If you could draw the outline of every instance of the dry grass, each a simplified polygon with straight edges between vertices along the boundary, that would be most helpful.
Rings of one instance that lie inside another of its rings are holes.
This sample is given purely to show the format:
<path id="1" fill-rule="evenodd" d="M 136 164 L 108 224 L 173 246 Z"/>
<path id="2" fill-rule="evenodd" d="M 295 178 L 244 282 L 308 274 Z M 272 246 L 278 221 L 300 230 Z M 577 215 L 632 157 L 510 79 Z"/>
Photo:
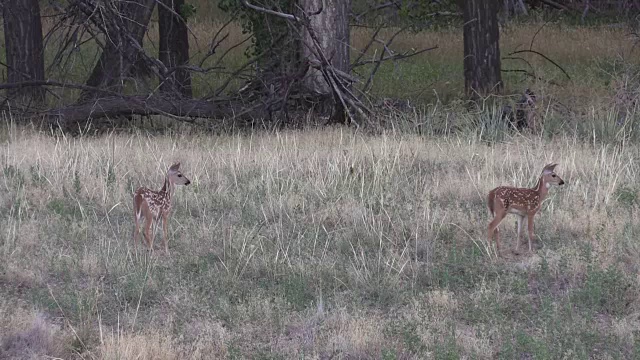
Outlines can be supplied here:
<path id="1" fill-rule="evenodd" d="M 40 359 L 46 356 L 64 356 L 69 354 L 64 348 L 64 343 L 71 339 L 55 324 L 43 314 L 38 311 L 31 310 L 24 306 L 24 302 L 13 298 L 5 298 L 0 303 L 0 313 L 2 317 L 0 324 L 0 358 L 7 359 Z"/>
<path id="2" fill-rule="evenodd" d="M 20 346 L 34 350 L 38 356 L 64 354 L 100 359 L 269 358 L 365 358 L 406 359 L 455 357 L 486 358 L 633 357 L 637 352 L 639 268 L 639 153 L 636 145 L 617 147 L 559 135 L 549 140 L 521 136 L 510 142 L 488 144 L 475 135 L 434 139 L 394 132 L 370 137 L 343 128 L 216 137 L 177 134 L 172 136 L 114 135 L 95 138 L 57 138 L 9 129 L 4 131 L 0 167 L 0 285 L 0 327 L 2 351 Z M 513 218 L 502 225 L 505 259 L 497 259 L 484 240 L 488 219 L 484 196 L 496 184 L 533 185 L 542 165 L 554 160 L 567 185 L 554 190 L 536 220 L 536 235 L 544 247 L 533 254 L 513 255 Z M 132 192 L 139 184 L 158 188 L 170 162 L 179 160 L 193 185 L 177 189 L 169 237 L 172 257 L 132 249 Z M 37 337 L 38 346 L 20 339 Z"/>

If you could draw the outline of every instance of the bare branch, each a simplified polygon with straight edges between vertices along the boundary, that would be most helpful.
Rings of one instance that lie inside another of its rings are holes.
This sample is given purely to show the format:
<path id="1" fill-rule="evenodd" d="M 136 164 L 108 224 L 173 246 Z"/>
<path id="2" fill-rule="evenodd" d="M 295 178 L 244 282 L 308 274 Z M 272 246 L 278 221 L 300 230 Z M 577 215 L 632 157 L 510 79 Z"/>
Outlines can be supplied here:
<path id="1" fill-rule="evenodd" d="M 385 44 L 380 41 L 383 45 L 384 49 L 381 53 L 378 61 L 375 61 L 375 65 L 370 74 L 368 79 L 363 88 L 364 92 L 368 92 L 371 84 L 372 84 L 373 78 L 377 72 L 384 58 L 385 51 L 389 51 L 389 55 L 394 56 L 388 48 L 394 40 L 397 35 L 406 30 L 406 28 L 402 28 L 395 32 Z"/>
<path id="2" fill-rule="evenodd" d="M 380 62 L 401 60 L 415 56 L 423 53 L 429 51 L 433 50 L 438 49 L 438 45 L 412 52 L 407 52 L 400 54 L 396 54 L 389 56 L 376 60 L 374 59 L 370 60 L 366 60 L 355 63 L 350 66 L 353 68 L 358 67 L 363 65 L 376 63 Z"/>
<path id="3" fill-rule="evenodd" d="M 554 61 L 545 55 L 537 51 L 533 50 L 517 50 L 507 54 L 509 56 L 521 53 L 528 53 L 526 52 L 532 53 L 538 55 L 542 57 L 554 65 L 562 71 L 567 78 L 567 79 L 571 80 L 571 78 L 567 72 L 558 64 Z"/>
<path id="4" fill-rule="evenodd" d="M 247 7 L 256 11 L 283 18 L 292 21 L 299 22 L 300 20 L 299 18 L 294 15 L 267 9 L 250 4 L 247 0 L 241 0 L 241 3 Z"/>
<path id="5" fill-rule="evenodd" d="M 360 52 L 359 56 L 354 60 L 354 64 L 357 64 L 364 55 L 366 54 L 370 47 L 374 42 L 377 36 L 383 27 L 385 25 L 381 24 L 379 24 L 369 41 L 366 45 Z M 351 67 L 353 68 L 354 66 L 352 63 Z"/>

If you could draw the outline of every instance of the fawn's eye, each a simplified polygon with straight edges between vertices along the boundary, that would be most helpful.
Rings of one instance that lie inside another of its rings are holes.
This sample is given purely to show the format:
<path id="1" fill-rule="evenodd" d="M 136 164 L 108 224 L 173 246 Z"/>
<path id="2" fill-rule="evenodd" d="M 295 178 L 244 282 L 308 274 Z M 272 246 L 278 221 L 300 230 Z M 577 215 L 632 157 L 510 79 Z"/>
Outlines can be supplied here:
<path id="1" fill-rule="evenodd" d="M 180 177 L 184 176 L 181 174 L 176 175 L 179 177 Z M 554 176 L 555 178 L 555 175 Z"/>
<path id="2" fill-rule="evenodd" d="M 555 179 L 556 175 L 557 174 L 552 174 L 552 178 L 553 176 Z"/>

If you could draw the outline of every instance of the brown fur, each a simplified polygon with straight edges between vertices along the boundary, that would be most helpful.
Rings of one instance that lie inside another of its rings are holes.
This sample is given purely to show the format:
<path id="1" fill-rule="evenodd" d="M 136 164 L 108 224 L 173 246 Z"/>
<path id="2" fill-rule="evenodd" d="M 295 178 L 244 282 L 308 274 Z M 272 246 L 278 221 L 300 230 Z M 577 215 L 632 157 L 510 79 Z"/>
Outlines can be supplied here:
<path id="1" fill-rule="evenodd" d="M 153 243 L 155 234 L 150 234 L 151 227 L 154 221 L 159 221 L 162 217 L 163 229 L 163 243 L 166 254 L 169 253 L 167 241 L 167 229 L 168 219 L 171 208 L 171 198 L 175 185 L 189 185 L 190 181 L 179 170 L 180 163 L 175 163 L 169 169 L 162 189 L 158 191 L 151 190 L 145 187 L 141 187 L 136 190 L 134 194 L 134 219 L 135 223 L 134 238 L 134 246 L 137 246 L 140 229 L 140 219 L 145 218 L 144 229 L 144 237 L 148 247 L 153 251 Z"/>
<path id="2" fill-rule="evenodd" d="M 558 164 L 553 163 L 545 166 L 539 179 L 537 185 L 533 188 L 518 188 L 506 186 L 500 186 L 490 191 L 488 195 L 488 207 L 490 212 L 494 217 L 488 227 L 488 238 L 490 243 L 495 232 L 497 252 L 500 254 L 499 232 L 498 226 L 507 214 L 515 214 L 518 218 L 518 228 L 516 248 L 517 253 L 519 245 L 522 223 L 525 217 L 527 218 L 528 230 L 528 240 L 529 250 L 532 250 L 531 242 L 533 237 L 534 216 L 539 210 L 543 201 L 546 197 L 551 185 L 563 185 L 564 181 L 553 171 Z"/>

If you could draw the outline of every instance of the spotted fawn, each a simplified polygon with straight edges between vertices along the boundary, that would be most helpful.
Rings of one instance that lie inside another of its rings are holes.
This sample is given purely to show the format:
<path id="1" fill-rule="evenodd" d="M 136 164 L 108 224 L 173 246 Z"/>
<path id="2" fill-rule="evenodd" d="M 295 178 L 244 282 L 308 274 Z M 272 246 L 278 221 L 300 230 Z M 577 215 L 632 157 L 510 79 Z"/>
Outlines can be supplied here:
<path id="1" fill-rule="evenodd" d="M 494 217 L 488 227 L 488 238 L 490 244 L 495 231 L 496 244 L 498 255 L 500 255 L 499 233 L 498 226 L 507 214 L 515 214 L 517 217 L 518 231 L 517 235 L 516 252 L 517 254 L 521 233 L 523 220 L 527 217 L 528 231 L 528 239 L 529 251 L 532 251 L 532 243 L 534 223 L 534 216 L 539 210 L 543 201 L 548 194 L 549 188 L 553 185 L 563 185 L 564 181 L 553 171 L 558 164 L 552 163 L 545 166 L 535 188 L 518 188 L 506 186 L 500 186 L 490 191 L 488 195 L 488 207 L 490 212 Z"/>
<path id="2" fill-rule="evenodd" d="M 135 222 L 134 245 L 137 246 L 140 229 L 140 222 L 144 217 L 144 237 L 148 247 L 153 251 L 153 244 L 155 233 L 151 234 L 151 228 L 154 221 L 157 222 L 162 218 L 163 228 L 163 243 L 166 254 L 169 254 L 167 239 L 167 232 L 168 220 L 171 208 L 171 198 L 175 185 L 189 185 L 190 181 L 179 170 L 180 164 L 179 162 L 172 165 L 168 170 L 162 189 L 158 191 L 151 190 L 145 187 L 141 187 L 136 190 L 134 194 L 134 216 Z"/>

